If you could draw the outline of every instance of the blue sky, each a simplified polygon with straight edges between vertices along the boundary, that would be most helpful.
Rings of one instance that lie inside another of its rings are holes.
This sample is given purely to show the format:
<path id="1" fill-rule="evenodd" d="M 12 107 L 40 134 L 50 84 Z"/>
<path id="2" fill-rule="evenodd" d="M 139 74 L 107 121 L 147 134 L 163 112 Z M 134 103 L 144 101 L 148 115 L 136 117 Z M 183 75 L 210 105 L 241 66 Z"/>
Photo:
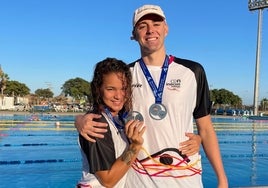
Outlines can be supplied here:
<path id="1" fill-rule="evenodd" d="M 0 5 L 0 64 L 5 73 L 9 75 L 10 79 L 24 83 L 31 89 L 31 93 L 40 88 L 51 88 L 55 95 L 59 95 L 64 82 L 70 79 L 78 77 L 90 81 L 95 63 L 107 57 L 115 57 L 130 63 L 140 57 L 138 44 L 130 39 L 132 27 L 131 23 L 133 12 L 136 8 L 144 4 L 157 4 L 162 7 L 166 15 L 169 28 L 169 33 L 166 40 L 167 53 L 178 57 L 190 59 L 199 62 L 204 66 L 211 89 L 219 89 L 224 88 L 241 97 L 244 104 L 253 104 L 257 35 L 258 11 L 249 12 L 247 0 L 236 0 L 214 1 L 207 0 L 199 1 L 145 1 L 137 0 L 133 1 L 117 0 L 112 1 L 68 0 L 1 0 Z M 268 9 L 264 9 L 263 14 L 260 74 L 259 101 L 264 97 L 268 98 Z"/>

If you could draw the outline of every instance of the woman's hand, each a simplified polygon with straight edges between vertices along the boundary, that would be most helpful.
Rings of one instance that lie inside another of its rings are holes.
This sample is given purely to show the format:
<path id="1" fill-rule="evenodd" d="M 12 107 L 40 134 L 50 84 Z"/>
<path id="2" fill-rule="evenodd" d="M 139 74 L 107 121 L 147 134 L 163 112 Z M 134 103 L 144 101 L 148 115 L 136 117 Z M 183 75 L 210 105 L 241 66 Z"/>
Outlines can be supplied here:
<path id="1" fill-rule="evenodd" d="M 145 127 L 141 121 L 137 120 L 130 120 L 130 121 L 126 123 L 125 128 L 125 132 L 128 138 L 130 139 L 131 143 L 131 144 L 140 145 L 140 146 L 142 145 L 144 140 L 142 136 L 143 135 L 145 131 Z"/>
<path id="2" fill-rule="evenodd" d="M 182 153 L 183 154 L 187 155 L 188 156 L 194 155 L 195 154 L 199 152 L 200 150 L 201 142 L 201 138 L 200 136 L 193 133 L 185 133 L 185 135 L 190 139 L 186 141 L 180 143 L 180 147 L 179 149 Z"/>

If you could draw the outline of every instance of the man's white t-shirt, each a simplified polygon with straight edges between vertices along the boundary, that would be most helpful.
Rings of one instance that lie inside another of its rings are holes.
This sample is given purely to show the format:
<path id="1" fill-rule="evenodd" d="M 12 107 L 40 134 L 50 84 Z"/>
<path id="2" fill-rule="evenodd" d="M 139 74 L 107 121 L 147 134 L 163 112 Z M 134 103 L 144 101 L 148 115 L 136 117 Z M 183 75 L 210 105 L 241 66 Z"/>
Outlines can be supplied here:
<path id="1" fill-rule="evenodd" d="M 152 188 L 155 187 L 174 187 L 187 188 L 192 187 L 196 188 L 203 187 L 201 175 L 202 171 L 201 164 L 201 158 L 200 154 L 196 154 L 184 160 L 178 149 L 180 143 L 188 139 L 184 133 L 194 131 L 194 119 L 209 115 L 210 109 L 209 90 L 204 70 L 200 64 L 192 61 L 176 58 L 169 65 L 168 71 L 164 87 L 162 98 L 162 103 L 165 107 L 167 111 L 166 117 L 160 120 L 156 120 L 151 117 L 149 113 L 150 106 L 156 102 L 152 90 L 145 77 L 138 61 L 130 64 L 133 80 L 132 84 L 133 92 L 133 110 L 140 112 L 143 116 L 146 130 L 143 136 L 144 140 L 143 148 L 139 153 L 138 158 L 129 171 L 127 176 L 126 187 Z M 148 69 L 157 87 L 162 70 L 162 67 L 156 66 L 147 66 Z"/>

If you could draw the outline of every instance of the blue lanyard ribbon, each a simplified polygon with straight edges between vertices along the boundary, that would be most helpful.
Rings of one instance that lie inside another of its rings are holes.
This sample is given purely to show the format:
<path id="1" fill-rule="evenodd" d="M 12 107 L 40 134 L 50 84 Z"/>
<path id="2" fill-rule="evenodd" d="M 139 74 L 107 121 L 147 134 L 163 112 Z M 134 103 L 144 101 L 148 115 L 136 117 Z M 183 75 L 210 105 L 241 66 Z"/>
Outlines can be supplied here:
<path id="1" fill-rule="evenodd" d="M 116 127 L 120 132 L 124 130 L 124 125 L 123 118 L 125 118 L 118 115 L 118 118 L 117 119 L 113 117 L 110 111 L 106 106 L 104 109 L 105 114 L 109 117 L 109 120 L 110 118 Z M 125 116 L 128 114 L 124 113 L 123 116 Z"/>
<path id="2" fill-rule="evenodd" d="M 166 80 L 168 69 L 169 64 L 172 60 L 173 62 L 173 58 L 171 58 L 169 59 L 167 55 L 164 62 L 164 63 L 162 67 L 161 76 L 160 74 L 160 79 L 158 87 L 156 85 L 147 67 L 142 59 L 142 57 L 139 62 L 142 70 L 144 74 L 145 78 L 146 76 L 147 81 L 151 88 L 155 98 L 155 103 L 160 104 L 162 103 L 162 98 L 164 87 L 165 82 Z"/>

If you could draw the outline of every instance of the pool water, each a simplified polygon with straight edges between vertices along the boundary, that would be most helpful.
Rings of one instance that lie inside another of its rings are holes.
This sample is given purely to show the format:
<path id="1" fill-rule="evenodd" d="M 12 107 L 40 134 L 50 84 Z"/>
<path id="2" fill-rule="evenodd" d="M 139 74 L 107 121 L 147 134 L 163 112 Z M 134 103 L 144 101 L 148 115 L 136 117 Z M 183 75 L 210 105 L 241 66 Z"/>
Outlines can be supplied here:
<path id="1" fill-rule="evenodd" d="M 213 118 L 214 126 L 216 130 L 220 146 L 223 161 L 224 165 L 228 178 L 230 187 L 234 187 L 263 186 L 268 185 L 268 171 L 265 166 L 268 165 L 268 121 L 254 121 L 243 118 Z M 205 187 L 216 187 L 217 182 L 212 169 L 202 150 L 203 160 L 203 179 Z"/>
<path id="2" fill-rule="evenodd" d="M 76 183 L 79 179 L 81 175 L 81 158 L 77 143 L 77 133 L 73 125 L 74 116 L 63 116 L 39 115 L 40 120 L 36 121 L 30 121 L 33 115 L 28 117 L 16 115 L 12 121 L 12 116 L 5 117 L 1 116 L 0 131 L 0 187 L 19 187 L 17 188 L 50 187 L 54 188 L 61 187 L 75 187 Z M 55 124 L 58 120 L 60 123 L 60 128 L 56 128 Z"/>
<path id="3" fill-rule="evenodd" d="M 49 188 L 74 188 L 81 175 L 81 158 L 79 149 L 77 143 L 77 133 L 74 127 L 74 116 L 62 116 L 44 115 L 40 114 L 37 121 L 33 115 L 0 115 L 0 188 L 13 187 L 24 188 Z M 219 117 L 213 117 L 214 126 L 218 137 L 224 165 L 229 181 L 230 187 L 254 186 L 261 186 L 268 185 L 268 172 L 266 168 L 268 164 L 268 121 L 254 121 L 237 117 L 223 118 Z M 214 188 L 218 184 L 214 173 L 202 149 L 203 180 L 205 188 Z M 60 122 L 60 128 L 55 127 L 56 122 Z"/>

